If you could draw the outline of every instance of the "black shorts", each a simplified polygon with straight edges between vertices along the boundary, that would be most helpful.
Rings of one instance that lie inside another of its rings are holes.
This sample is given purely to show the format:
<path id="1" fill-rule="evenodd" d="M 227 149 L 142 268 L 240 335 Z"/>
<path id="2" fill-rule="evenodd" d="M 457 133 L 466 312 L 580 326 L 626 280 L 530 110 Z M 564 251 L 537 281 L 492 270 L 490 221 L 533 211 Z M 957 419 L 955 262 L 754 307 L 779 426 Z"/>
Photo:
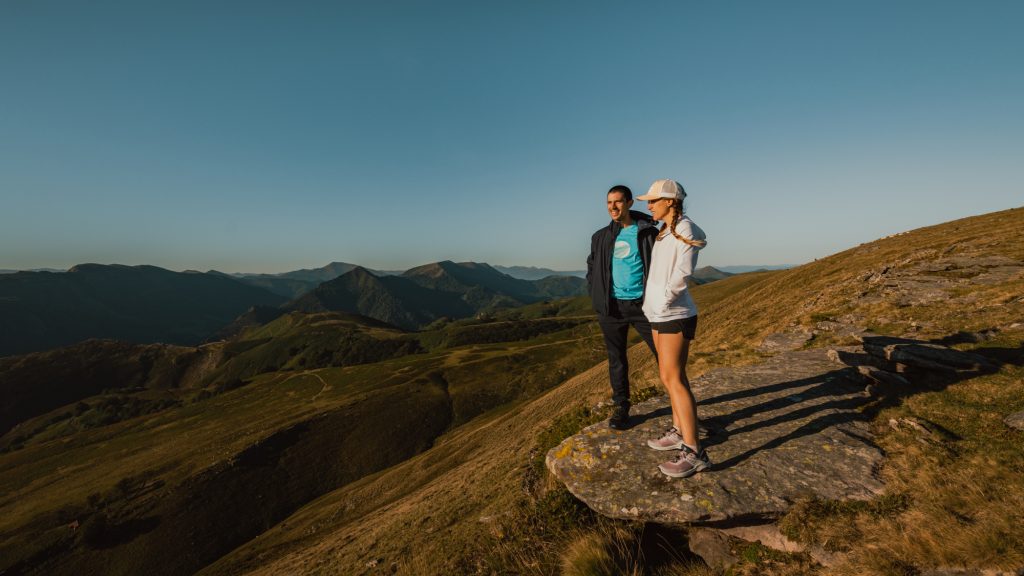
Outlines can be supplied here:
<path id="1" fill-rule="evenodd" d="M 673 334 L 682 333 L 684 339 L 690 340 L 694 339 L 697 325 L 697 316 L 687 318 L 683 319 L 671 320 L 663 322 L 651 322 L 651 328 L 661 334 Z"/>

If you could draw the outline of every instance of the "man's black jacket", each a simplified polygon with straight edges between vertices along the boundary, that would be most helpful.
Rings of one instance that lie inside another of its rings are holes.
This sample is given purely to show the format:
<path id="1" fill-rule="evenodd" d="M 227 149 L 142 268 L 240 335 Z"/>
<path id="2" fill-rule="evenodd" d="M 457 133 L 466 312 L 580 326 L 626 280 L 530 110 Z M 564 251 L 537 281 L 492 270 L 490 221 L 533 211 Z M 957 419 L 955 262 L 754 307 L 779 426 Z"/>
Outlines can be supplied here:
<path id="1" fill-rule="evenodd" d="M 611 284 L 611 258 L 615 240 L 622 227 L 619 223 L 613 220 L 610 224 L 594 233 L 591 242 L 591 250 L 587 260 L 587 281 L 593 307 L 599 316 L 607 316 L 612 295 Z M 650 263 L 650 256 L 658 230 L 652 218 L 648 215 L 640 212 L 630 211 L 630 216 L 638 227 L 637 241 L 643 265 L 643 282 L 646 284 Z"/>

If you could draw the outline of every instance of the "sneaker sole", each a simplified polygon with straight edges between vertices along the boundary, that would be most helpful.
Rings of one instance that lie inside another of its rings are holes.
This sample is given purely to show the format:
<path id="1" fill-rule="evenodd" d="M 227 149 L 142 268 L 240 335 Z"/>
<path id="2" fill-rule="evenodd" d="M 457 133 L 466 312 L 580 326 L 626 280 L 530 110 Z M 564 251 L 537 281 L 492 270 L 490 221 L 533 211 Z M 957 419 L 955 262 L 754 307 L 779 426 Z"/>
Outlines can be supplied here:
<path id="1" fill-rule="evenodd" d="M 664 446 L 654 444 L 657 441 L 649 440 L 647 443 L 648 447 L 658 451 L 680 450 L 683 445 L 682 441 L 676 443 L 672 445 Z"/>
<path id="2" fill-rule="evenodd" d="M 684 472 L 680 472 L 676 473 L 672 472 L 668 472 L 664 470 L 660 464 L 659 466 L 659 470 L 666 475 L 673 478 L 686 478 L 694 475 L 697 473 L 711 468 L 711 462 L 703 464 Z"/>

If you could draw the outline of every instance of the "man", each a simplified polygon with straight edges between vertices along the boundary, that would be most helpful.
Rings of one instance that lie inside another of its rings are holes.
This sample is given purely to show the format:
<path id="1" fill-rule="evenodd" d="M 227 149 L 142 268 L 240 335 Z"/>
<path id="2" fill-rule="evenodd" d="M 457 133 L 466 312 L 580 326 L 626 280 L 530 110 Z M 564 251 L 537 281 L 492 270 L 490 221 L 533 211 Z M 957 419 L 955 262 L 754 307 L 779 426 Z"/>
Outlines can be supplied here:
<path id="1" fill-rule="evenodd" d="M 612 398 L 615 408 L 609 422 L 611 429 L 622 430 L 629 427 L 630 394 L 628 375 L 627 342 L 628 329 L 631 324 L 651 350 L 656 355 L 650 325 L 642 310 L 644 288 L 649 268 L 651 253 L 658 231 L 650 216 L 629 210 L 633 204 L 632 192 L 627 186 L 616 185 L 607 192 L 607 210 L 612 219 L 608 226 L 593 233 L 590 253 L 587 260 L 587 280 L 593 307 L 598 316 L 608 354 Z"/>

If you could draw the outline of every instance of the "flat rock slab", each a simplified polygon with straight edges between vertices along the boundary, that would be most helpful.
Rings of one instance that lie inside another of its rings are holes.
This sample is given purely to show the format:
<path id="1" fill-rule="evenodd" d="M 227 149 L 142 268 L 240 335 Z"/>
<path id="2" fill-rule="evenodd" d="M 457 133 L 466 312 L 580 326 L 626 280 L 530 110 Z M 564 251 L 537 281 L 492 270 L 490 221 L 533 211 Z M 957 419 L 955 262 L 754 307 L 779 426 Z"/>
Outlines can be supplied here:
<path id="1" fill-rule="evenodd" d="M 1024 431 L 1024 411 L 1020 411 L 1009 415 L 1003 420 L 1007 425 L 1018 430 Z"/>
<path id="2" fill-rule="evenodd" d="M 862 337 L 869 333 L 866 328 L 860 326 L 833 321 L 821 321 L 816 324 L 813 334 L 829 333 L 837 337 L 844 337 L 848 338 L 857 337 Z"/>
<path id="3" fill-rule="evenodd" d="M 765 337 L 759 345 L 758 350 L 765 353 L 776 353 L 784 351 L 789 351 L 798 350 L 813 338 L 813 333 L 805 331 L 794 331 L 790 332 L 785 332 L 775 333 Z"/>
<path id="4" fill-rule="evenodd" d="M 674 456 L 674 452 L 659 452 L 646 447 L 646 441 L 672 426 L 668 398 L 662 396 L 634 406 L 631 430 L 613 431 L 602 421 L 565 440 L 546 455 L 547 467 L 573 494 L 597 512 L 610 517 L 674 524 L 735 525 L 779 517 L 798 498 L 812 496 L 830 500 L 869 499 L 881 493 L 883 486 L 876 474 L 884 456 L 874 442 L 870 427 L 858 409 L 870 400 L 864 393 L 865 382 L 856 369 L 833 364 L 824 349 L 782 353 L 757 366 L 718 369 L 692 381 L 702 425 L 708 432 L 703 441 L 715 467 L 686 479 L 672 479 L 659 472 L 658 465 Z"/>

